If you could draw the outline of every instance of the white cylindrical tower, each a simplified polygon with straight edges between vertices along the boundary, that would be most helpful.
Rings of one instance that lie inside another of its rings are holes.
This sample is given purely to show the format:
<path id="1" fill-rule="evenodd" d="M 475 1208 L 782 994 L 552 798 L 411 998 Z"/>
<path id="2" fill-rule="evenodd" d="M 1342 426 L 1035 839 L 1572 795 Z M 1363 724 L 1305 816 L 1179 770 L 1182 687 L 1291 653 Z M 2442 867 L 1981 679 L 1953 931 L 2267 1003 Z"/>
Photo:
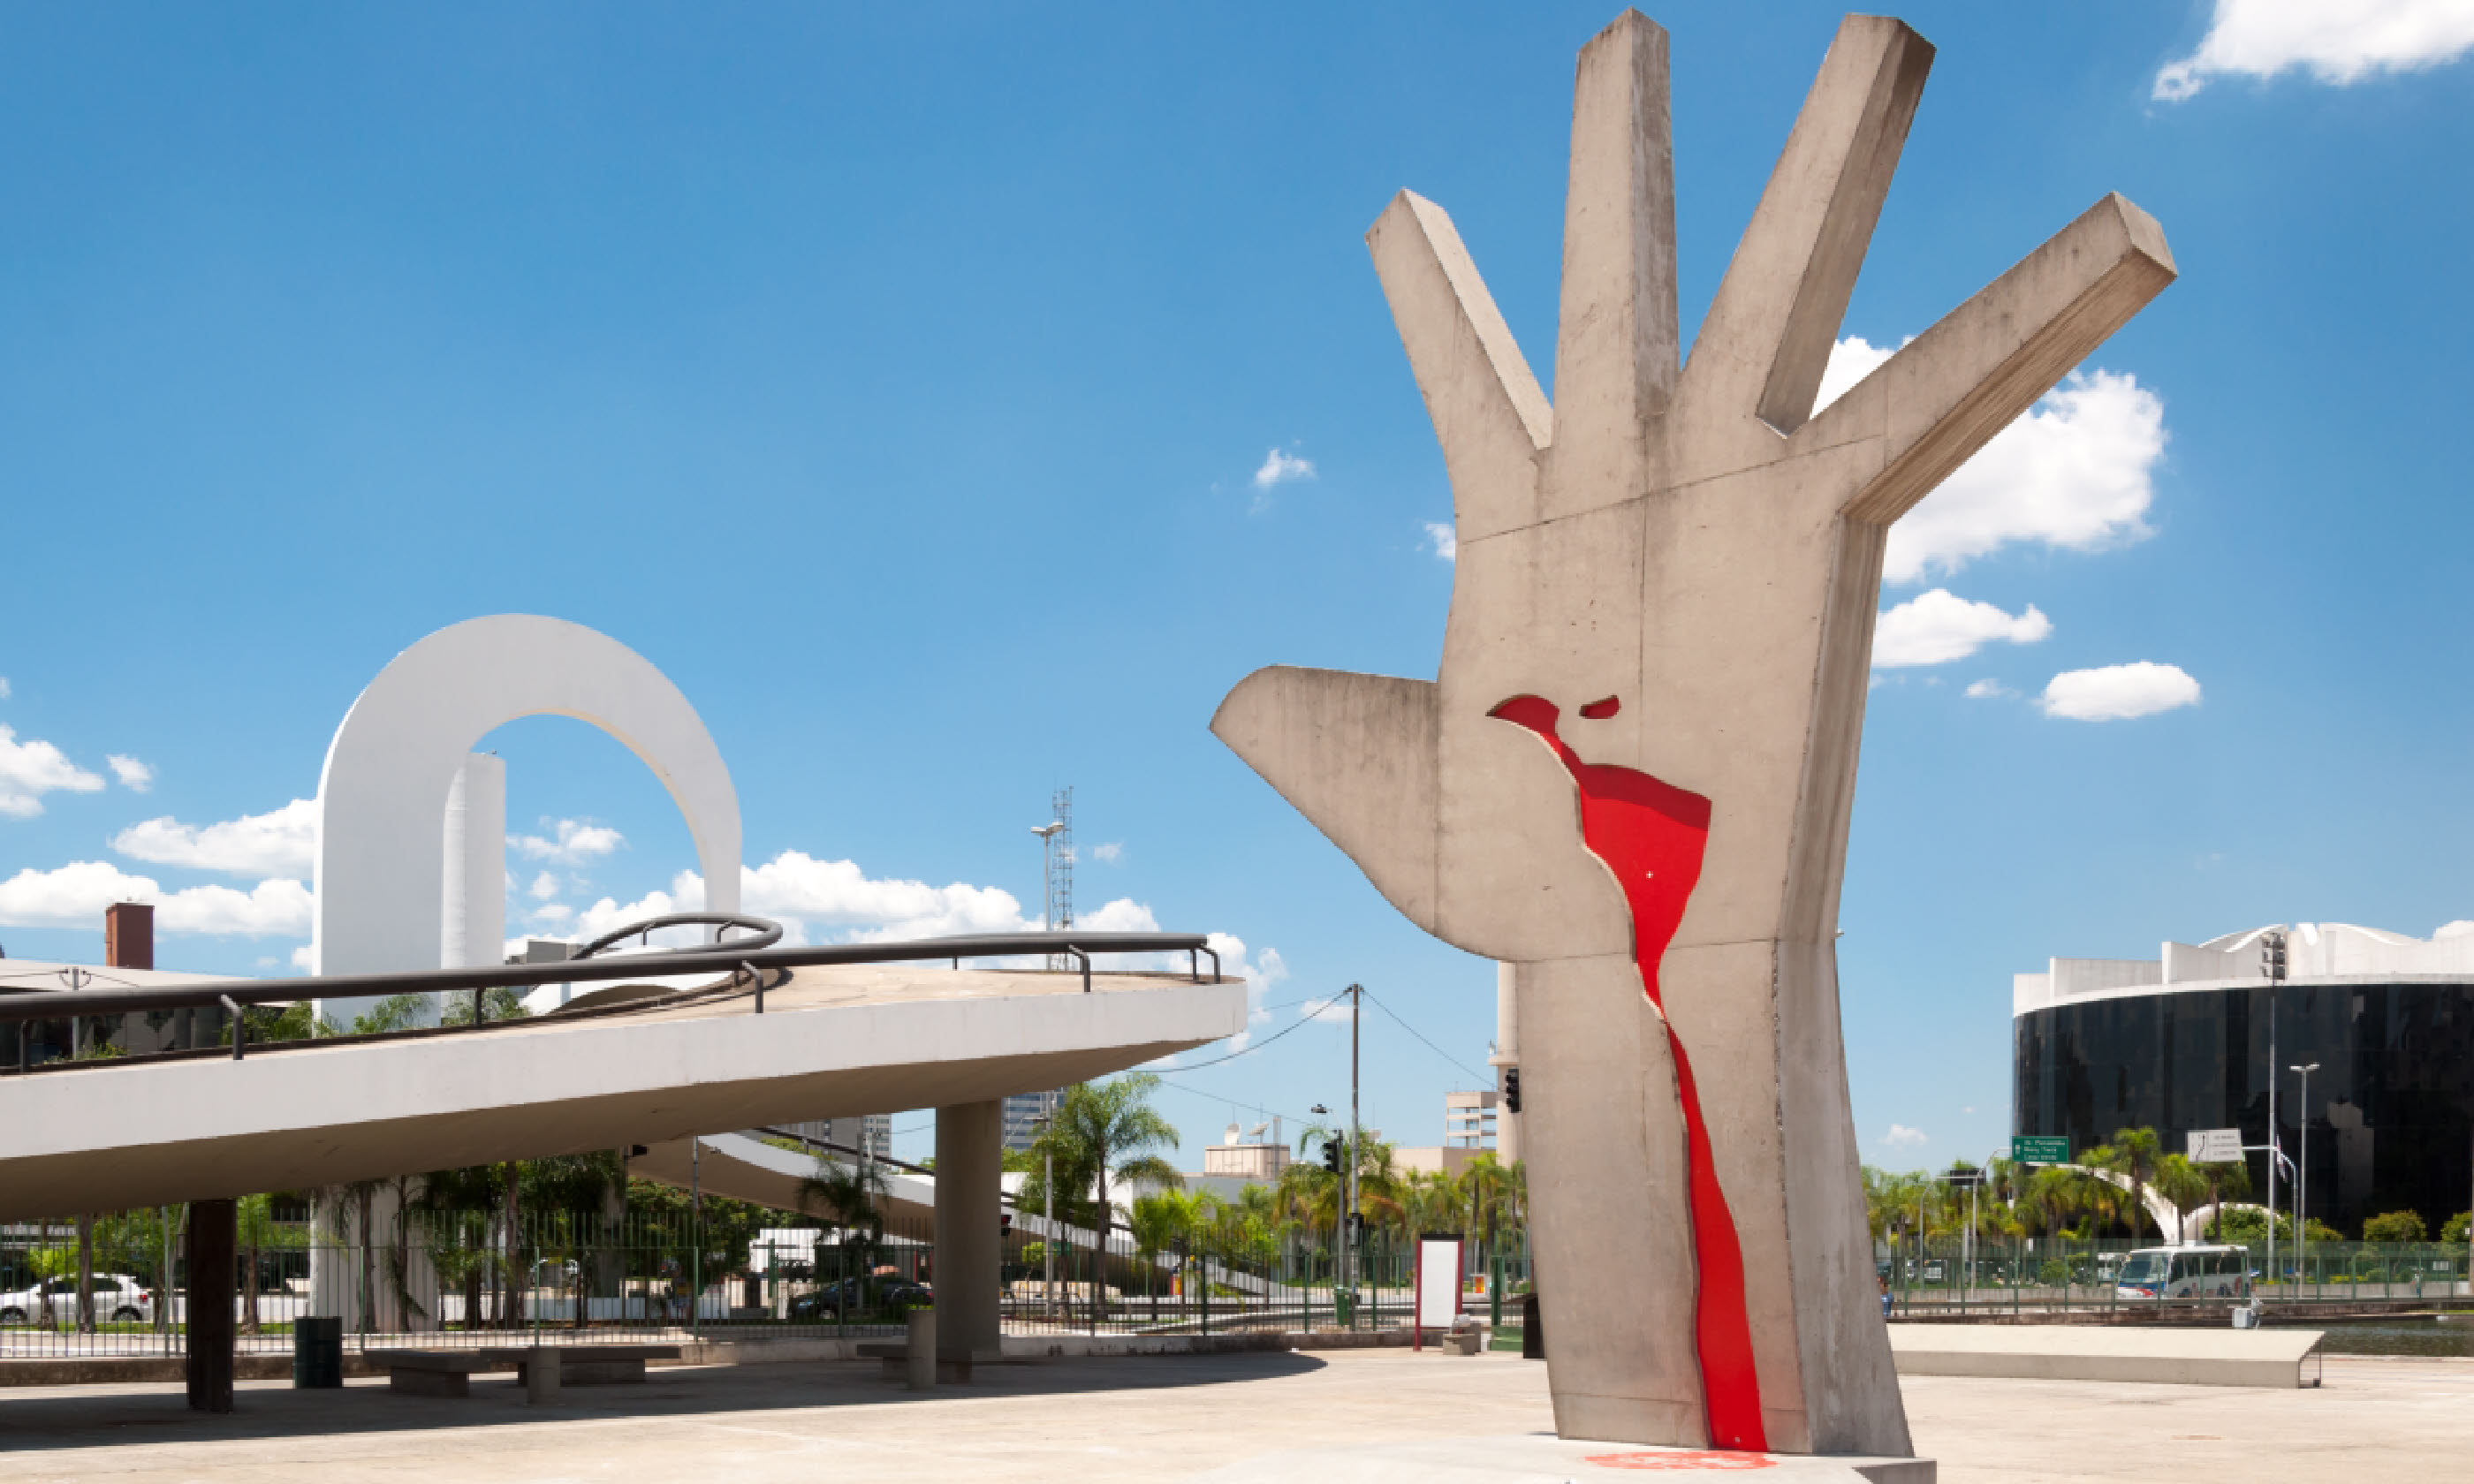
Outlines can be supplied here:
<path id="1" fill-rule="evenodd" d="M 491 754 L 469 754 L 453 777 L 445 812 L 440 968 L 501 964 L 505 955 L 505 765 L 502 758 Z"/>

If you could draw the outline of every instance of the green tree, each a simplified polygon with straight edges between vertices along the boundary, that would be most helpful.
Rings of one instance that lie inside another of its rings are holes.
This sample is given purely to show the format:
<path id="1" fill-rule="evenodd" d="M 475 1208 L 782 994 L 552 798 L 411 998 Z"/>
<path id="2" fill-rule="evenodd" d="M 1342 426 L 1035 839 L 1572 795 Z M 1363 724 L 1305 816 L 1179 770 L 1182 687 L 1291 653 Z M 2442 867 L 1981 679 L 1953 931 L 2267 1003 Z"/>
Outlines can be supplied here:
<path id="1" fill-rule="evenodd" d="M 2247 1161 L 2236 1161 L 2201 1162 L 2191 1166 L 2208 1182 L 2214 1240 L 2223 1241 L 2223 1203 L 2228 1197 L 2238 1199 L 2250 1193 L 2250 1181 Z"/>
<path id="2" fill-rule="evenodd" d="M 1137 1256 L 1144 1272 L 1146 1296 L 1153 1324 L 1158 1322 L 1158 1302 L 1154 1280 L 1158 1257 L 1182 1243 L 1190 1231 L 1193 1211 L 1188 1198 L 1175 1190 L 1145 1194 L 1134 1199 L 1128 1214 L 1128 1225 Z"/>
<path id="3" fill-rule="evenodd" d="M 2411 1209 L 2373 1215 L 2364 1222 L 2363 1240 L 2368 1242 L 2390 1243 L 2421 1242 L 2428 1239 L 2428 1227 L 2419 1212 Z"/>
<path id="4" fill-rule="evenodd" d="M 2441 1229 L 2440 1239 L 2443 1243 L 2463 1244 L 2468 1241 L 2469 1227 L 2474 1225 L 2474 1212 L 2461 1212 L 2448 1218 Z"/>
<path id="5" fill-rule="evenodd" d="M 861 1281 L 843 1291 L 842 1304 L 854 1306 L 858 1294 L 870 1288 L 876 1254 L 884 1236 L 885 1217 L 880 1203 L 889 1195 L 889 1185 L 883 1166 L 873 1160 L 843 1162 L 824 1154 L 817 1155 L 814 1170 L 801 1181 L 799 1195 L 803 1210 L 813 1207 L 825 1216 L 835 1231 L 837 1249 L 847 1263 L 851 1254 L 857 1253 L 857 1274 L 845 1274 Z"/>
<path id="6" fill-rule="evenodd" d="M 2208 1177 L 2182 1154 L 2169 1153 L 2159 1160 L 2154 1179 L 2156 1192 L 2175 1209 L 2177 1219 L 2172 1238 L 2177 1241 L 2184 1239 L 2186 1233 L 2182 1230 L 2187 1214 L 2209 1197 L 2212 1186 Z"/>
<path id="7" fill-rule="evenodd" d="M 2125 1212 L 2134 1239 L 2142 1234 L 2142 1223 L 2146 1213 L 2144 1197 L 2147 1189 L 2153 1181 L 2164 1156 L 2159 1137 L 2151 1127 L 2118 1129 L 2103 1160 L 2098 1160 L 2093 1150 L 2083 1162 L 2118 1173 L 2127 1180 L 2129 1187 Z"/>
<path id="8" fill-rule="evenodd" d="M 1113 1218 L 1109 1178 L 1175 1190 L 1182 1185 L 1182 1174 L 1154 1151 L 1176 1146 L 1179 1133 L 1150 1102 L 1161 1080 L 1152 1073 L 1129 1072 L 1104 1082 L 1077 1084 L 1065 1089 L 1048 1125 L 1034 1142 L 1034 1151 L 1052 1154 L 1057 1170 L 1060 1217 L 1068 1204 L 1061 1196 L 1081 1186 L 1065 1184 L 1067 1173 L 1087 1174 L 1092 1193 L 1084 1224 L 1091 1233 L 1094 1254 L 1092 1299 L 1096 1313 L 1104 1301 L 1105 1242 Z M 1038 1209 L 1026 1201 L 1021 1209 Z"/>

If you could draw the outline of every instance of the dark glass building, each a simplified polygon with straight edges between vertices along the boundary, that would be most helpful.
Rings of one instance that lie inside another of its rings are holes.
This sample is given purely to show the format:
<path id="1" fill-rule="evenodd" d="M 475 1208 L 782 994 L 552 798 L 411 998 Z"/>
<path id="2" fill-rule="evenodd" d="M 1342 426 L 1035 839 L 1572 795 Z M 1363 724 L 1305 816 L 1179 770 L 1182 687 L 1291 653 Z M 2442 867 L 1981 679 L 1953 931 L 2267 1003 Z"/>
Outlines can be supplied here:
<path id="1" fill-rule="evenodd" d="M 2074 1151 L 2110 1140 L 2118 1128 L 2152 1126 L 2168 1152 L 2182 1152 L 2190 1130 L 2238 1127 L 2245 1146 L 2268 1143 L 2272 1070 L 2280 1147 L 2304 1164 L 2305 1211 L 2354 1237 L 2367 1216 L 2397 1209 L 2419 1210 L 2435 1236 L 2447 1216 L 2474 1206 L 2474 972 L 2426 971 L 2460 956 L 2474 958 L 2474 934 L 2446 937 L 2428 943 L 2327 923 L 2294 931 L 2288 979 L 2271 987 L 2258 971 L 2260 931 L 2195 948 L 2170 944 L 2162 961 L 2053 960 L 2050 973 L 2019 976 L 2014 994 L 2014 1132 L 2069 1137 Z M 2266 1154 L 2250 1153 L 2253 1203 L 2266 1192 Z M 2291 1180 L 2278 1184 L 2278 1210 L 2292 1209 Z M 2362 973 L 2365 958 L 2401 966 Z M 2304 1078 L 2289 1068 L 2315 1064 L 2303 1101 Z"/>

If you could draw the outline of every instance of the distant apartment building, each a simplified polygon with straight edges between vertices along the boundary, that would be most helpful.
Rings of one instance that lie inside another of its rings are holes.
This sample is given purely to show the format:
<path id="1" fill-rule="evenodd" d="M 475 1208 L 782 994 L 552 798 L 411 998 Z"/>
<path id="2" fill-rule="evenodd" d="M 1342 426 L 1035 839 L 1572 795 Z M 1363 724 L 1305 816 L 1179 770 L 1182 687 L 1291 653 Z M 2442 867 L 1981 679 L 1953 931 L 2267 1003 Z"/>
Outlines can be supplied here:
<path id="1" fill-rule="evenodd" d="M 1492 1089 L 1446 1092 L 1444 1099 L 1445 1146 L 1472 1149 L 1492 1149 L 1495 1145 L 1495 1119 L 1499 1094 Z"/>
<path id="2" fill-rule="evenodd" d="M 1053 1113 L 1061 1101 L 1061 1089 L 1037 1092 L 1011 1094 L 1003 1099 L 1002 1119 L 1003 1148 L 1017 1152 L 1030 1148 L 1038 1136 L 1040 1119 Z"/>

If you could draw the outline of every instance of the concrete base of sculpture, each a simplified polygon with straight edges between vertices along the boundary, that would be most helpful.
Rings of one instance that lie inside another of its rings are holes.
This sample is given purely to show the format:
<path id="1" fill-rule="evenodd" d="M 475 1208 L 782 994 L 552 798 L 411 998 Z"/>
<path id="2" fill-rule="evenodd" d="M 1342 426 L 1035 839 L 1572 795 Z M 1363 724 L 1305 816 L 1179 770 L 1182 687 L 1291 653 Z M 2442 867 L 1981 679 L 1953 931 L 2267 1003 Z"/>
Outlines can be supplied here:
<path id="1" fill-rule="evenodd" d="M 1759 1454 L 1614 1445 L 1536 1434 L 1506 1438 L 1461 1438 L 1288 1450 L 1264 1455 L 1195 1476 L 1189 1484 L 1291 1484 L 1298 1479 L 1346 1479 L 1358 1484 L 1570 1484 L 1595 1477 L 1612 1479 L 1632 1472 L 1657 1472 L 1661 1479 L 1738 1478 L 1748 1472 L 1760 1472 L 1764 1480 L 1784 1484 L 1936 1484 L 1936 1464 L 1926 1459 Z"/>

